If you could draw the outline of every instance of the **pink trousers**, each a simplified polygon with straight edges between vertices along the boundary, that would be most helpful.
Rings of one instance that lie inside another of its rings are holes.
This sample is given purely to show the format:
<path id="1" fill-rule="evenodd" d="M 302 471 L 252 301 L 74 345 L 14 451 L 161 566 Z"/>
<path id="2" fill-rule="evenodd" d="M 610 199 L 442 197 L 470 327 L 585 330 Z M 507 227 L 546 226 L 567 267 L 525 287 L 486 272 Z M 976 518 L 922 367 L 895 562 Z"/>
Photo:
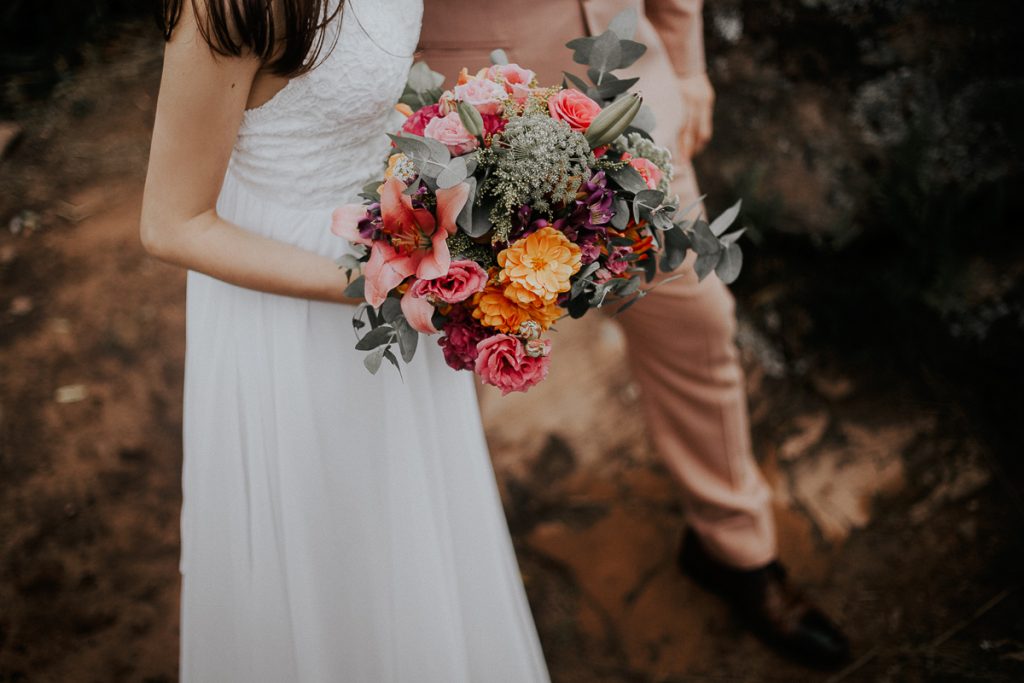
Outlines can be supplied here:
<path id="1" fill-rule="evenodd" d="M 695 256 L 691 251 L 680 270 L 685 276 L 655 288 L 650 295 L 618 317 L 628 340 L 628 357 L 642 396 L 653 443 L 680 486 L 688 521 L 713 555 L 738 568 L 752 568 L 765 564 L 776 557 L 776 537 L 770 490 L 752 454 L 744 376 L 735 344 L 736 323 L 734 299 L 725 285 L 713 274 L 700 283 L 692 267 Z M 680 195 L 684 207 L 699 196 L 691 164 L 678 162 L 672 189 Z"/>

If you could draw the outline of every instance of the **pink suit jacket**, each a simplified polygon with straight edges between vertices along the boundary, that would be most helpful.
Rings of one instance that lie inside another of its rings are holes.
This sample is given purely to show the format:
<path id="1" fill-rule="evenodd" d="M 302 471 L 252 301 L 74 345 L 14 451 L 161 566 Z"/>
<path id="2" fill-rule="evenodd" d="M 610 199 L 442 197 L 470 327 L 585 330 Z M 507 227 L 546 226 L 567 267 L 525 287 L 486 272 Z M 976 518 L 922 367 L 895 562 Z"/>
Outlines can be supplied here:
<path id="1" fill-rule="evenodd" d="M 679 77 L 702 73 L 705 68 L 702 17 L 702 0 L 508 0 L 501 2 L 478 0 L 424 0 L 424 14 L 419 57 L 451 81 L 463 66 L 472 72 L 489 64 L 490 50 L 504 48 L 511 61 L 537 72 L 541 84 L 561 84 L 563 70 L 583 76 L 586 68 L 572 61 L 572 53 L 564 43 L 587 34 L 596 35 L 606 29 L 612 18 L 622 10 L 632 7 L 638 11 L 639 21 L 635 38 L 649 48 L 640 60 L 619 76 L 641 77 L 638 88 L 656 117 L 655 139 L 676 153 L 678 133 L 682 123 L 682 102 L 678 89 L 665 85 L 675 83 Z"/>

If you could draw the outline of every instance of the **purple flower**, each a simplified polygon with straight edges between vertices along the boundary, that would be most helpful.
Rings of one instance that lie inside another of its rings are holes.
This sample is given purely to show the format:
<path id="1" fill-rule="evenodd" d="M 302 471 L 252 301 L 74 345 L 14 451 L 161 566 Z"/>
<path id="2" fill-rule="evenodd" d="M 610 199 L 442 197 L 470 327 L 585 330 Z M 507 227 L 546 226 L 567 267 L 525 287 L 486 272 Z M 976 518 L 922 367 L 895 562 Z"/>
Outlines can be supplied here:
<path id="1" fill-rule="evenodd" d="M 620 275 L 626 271 L 630 265 L 630 261 L 626 258 L 631 255 L 632 251 L 631 247 L 625 246 L 619 246 L 613 248 L 604 266 L 614 275 Z"/>
<path id="2" fill-rule="evenodd" d="M 601 254 L 601 250 L 600 246 L 594 238 L 586 241 L 579 243 L 581 250 L 581 265 L 588 265 L 598 259 Z"/>

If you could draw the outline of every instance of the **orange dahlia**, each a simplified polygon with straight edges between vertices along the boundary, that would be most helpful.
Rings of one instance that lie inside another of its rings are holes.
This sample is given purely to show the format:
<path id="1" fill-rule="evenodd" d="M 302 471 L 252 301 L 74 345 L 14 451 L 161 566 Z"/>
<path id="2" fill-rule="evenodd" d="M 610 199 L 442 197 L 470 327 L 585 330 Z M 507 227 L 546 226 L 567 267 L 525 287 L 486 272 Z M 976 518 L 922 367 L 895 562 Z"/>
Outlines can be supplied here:
<path id="1" fill-rule="evenodd" d="M 522 304 L 549 304 L 554 302 L 560 293 L 567 292 L 571 287 L 570 278 L 579 271 L 581 263 L 581 249 L 558 230 L 549 226 L 515 242 L 498 255 L 498 262 L 502 269 L 499 275 L 499 281 L 508 285 L 505 290 L 505 296 Z"/>
<path id="2" fill-rule="evenodd" d="M 518 334 L 523 322 L 532 320 L 538 323 L 546 331 L 563 313 L 562 309 L 553 302 L 545 304 L 524 304 L 510 298 L 506 294 L 507 287 L 493 284 L 474 297 L 473 317 L 480 321 L 484 326 L 496 329 L 507 334 Z"/>

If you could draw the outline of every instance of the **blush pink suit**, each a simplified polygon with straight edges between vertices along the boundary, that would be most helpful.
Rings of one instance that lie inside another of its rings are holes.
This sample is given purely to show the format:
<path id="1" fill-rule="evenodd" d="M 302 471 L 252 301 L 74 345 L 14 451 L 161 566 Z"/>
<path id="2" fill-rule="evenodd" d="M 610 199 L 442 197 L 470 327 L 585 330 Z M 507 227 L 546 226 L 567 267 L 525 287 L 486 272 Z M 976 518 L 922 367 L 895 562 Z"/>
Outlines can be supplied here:
<path id="1" fill-rule="evenodd" d="M 681 487 L 688 520 L 709 550 L 721 560 L 740 568 L 755 568 L 776 558 L 776 541 L 769 489 L 752 455 L 743 375 L 734 341 L 736 328 L 733 297 L 713 274 L 699 284 L 692 268 L 693 254 L 683 266 L 686 276 L 658 288 L 647 298 L 619 318 L 628 340 L 630 362 L 642 392 L 645 409 L 654 444 Z M 675 151 L 684 113 L 678 78 L 705 71 L 700 0 L 518 0 L 507 2 L 482 2 L 478 0 L 426 0 L 419 57 L 450 79 L 464 66 L 472 71 L 488 65 L 491 49 L 504 48 L 511 61 L 536 71 L 542 84 L 561 83 L 564 69 L 581 75 L 585 68 L 573 63 L 565 43 L 574 38 L 603 31 L 615 15 L 627 7 L 635 7 L 640 16 L 636 39 L 648 45 L 647 53 L 627 71 L 630 76 L 641 76 L 640 90 L 656 116 L 655 140 L 671 149 L 676 160 L 673 188 L 686 206 L 699 195 L 692 165 Z"/>

